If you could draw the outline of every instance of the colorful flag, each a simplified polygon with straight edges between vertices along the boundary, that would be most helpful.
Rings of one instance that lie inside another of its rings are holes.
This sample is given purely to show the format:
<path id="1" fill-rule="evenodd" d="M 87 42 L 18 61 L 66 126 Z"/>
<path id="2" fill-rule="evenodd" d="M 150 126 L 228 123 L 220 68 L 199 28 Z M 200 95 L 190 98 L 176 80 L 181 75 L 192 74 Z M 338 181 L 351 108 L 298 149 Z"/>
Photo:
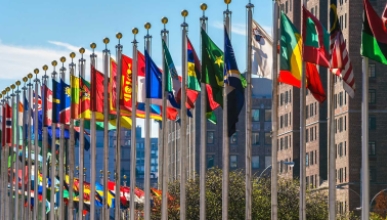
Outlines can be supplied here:
<path id="1" fill-rule="evenodd" d="M 162 86 L 161 72 L 148 53 L 146 49 L 145 52 L 145 60 L 146 68 L 145 66 L 146 75 L 145 80 L 146 98 L 151 98 L 162 99 Z"/>
<path id="2" fill-rule="evenodd" d="M 61 79 L 60 82 L 55 81 L 57 80 L 52 80 L 53 84 L 53 96 L 52 100 L 53 104 L 53 116 L 52 121 L 53 123 L 57 123 L 68 124 L 70 120 L 70 111 L 71 101 L 70 94 L 71 96 L 70 86 L 68 85 Z"/>
<path id="3" fill-rule="evenodd" d="M 307 87 L 314 97 L 315 99 L 321 103 L 325 101 L 326 99 L 326 94 L 323 86 L 321 81 L 319 73 L 315 64 L 307 62 L 306 63 L 306 73 Z"/>
<path id="4" fill-rule="evenodd" d="M 43 99 L 44 115 L 43 126 L 48 127 L 46 126 L 51 126 L 52 122 L 52 108 L 53 110 L 52 102 L 53 92 L 45 85 L 43 85 L 42 88 Z"/>
<path id="5" fill-rule="evenodd" d="M 387 30 L 385 24 L 386 17 L 380 18 L 373 8 L 371 4 L 368 0 L 364 0 L 364 17 L 362 34 L 361 55 L 365 56 L 372 60 L 379 62 L 387 66 Z M 383 14 L 385 17 L 386 13 L 386 9 Z"/>
<path id="6" fill-rule="evenodd" d="M 187 42 L 187 52 L 188 72 L 188 90 L 193 90 L 199 92 L 201 91 L 200 80 L 200 62 L 195 50 L 194 49 L 188 37 L 189 36 L 186 36 Z"/>
<path id="7" fill-rule="evenodd" d="M 71 118 L 73 119 L 77 119 L 79 118 L 80 108 L 80 78 L 77 77 L 73 75 L 70 75 L 71 93 Z"/>
<path id="8" fill-rule="evenodd" d="M 242 84 L 241 77 L 236 61 L 235 54 L 226 28 L 224 28 L 225 45 L 224 46 L 224 61 L 225 81 L 228 85 L 227 101 L 227 106 L 228 112 L 227 117 L 228 123 L 227 121 L 228 127 L 228 136 L 231 137 L 236 131 L 236 124 L 238 121 L 238 117 L 244 105 L 244 88 Z"/>
<path id="9" fill-rule="evenodd" d="M 113 194 L 109 191 L 108 190 L 107 194 L 108 195 L 104 195 L 104 189 L 103 185 L 99 184 L 101 183 L 96 182 L 95 185 L 95 189 L 98 194 L 102 199 L 106 196 L 107 196 L 107 203 L 109 208 L 114 208 L 115 206 L 115 198 Z"/>
<path id="10" fill-rule="evenodd" d="M 262 77 L 271 79 L 272 75 L 273 49 L 273 41 L 271 37 L 257 22 L 253 20 L 252 25 L 253 32 L 252 35 L 252 63 L 252 74 L 258 75 Z"/>
<path id="11" fill-rule="evenodd" d="M 284 83 L 300 88 L 301 87 L 302 65 L 302 39 L 300 34 L 296 28 L 289 19 L 284 12 L 281 11 L 281 25 L 280 52 L 280 72 L 279 76 L 278 81 Z"/>
<path id="12" fill-rule="evenodd" d="M 4 130 L 5 132 L 4 137 L 5 137 L 3 146 L 8 145 L 10 146 L 12 141 L 12 108 L 7 102 L 5 105 L 5 120 Z"/>
<path id="13" fill-rule="evenodd" d="M 305 62 L 313 63 L 329 68 L 330 66 L 329 41 L 329 34 L 325 28 L 322 25 L 318 19 L 303 6 L 303 21 L 302 36 L 304 44 L 303 53 L 303 58 Z"/>
<path id="14" fill-rule="evenodd" d="M 79 92 L 80 98 L 80 113 L 79 117 L 84 119 L 86 120 L 90 120 L 91 118 L 91 103 L 90 99 L 91 95 L 90 89 L 91 87 L 89 82 L 83 78 L 81 76 L 80 81 L 80 94 Z M 103 121 L 103 114 L 99 112 L 96 112 L 96 120 L 99 121 Z"/>
<path id="15" fill-rule="evenodd" d="M 91 111 L 100 112 L 100 113 L 104 113 L 104 97 L 105 99 L 104 92 L 104 75 L 93 66 L 91 66 Z M 105 97 L 108 98 L 108 96 Z"/>

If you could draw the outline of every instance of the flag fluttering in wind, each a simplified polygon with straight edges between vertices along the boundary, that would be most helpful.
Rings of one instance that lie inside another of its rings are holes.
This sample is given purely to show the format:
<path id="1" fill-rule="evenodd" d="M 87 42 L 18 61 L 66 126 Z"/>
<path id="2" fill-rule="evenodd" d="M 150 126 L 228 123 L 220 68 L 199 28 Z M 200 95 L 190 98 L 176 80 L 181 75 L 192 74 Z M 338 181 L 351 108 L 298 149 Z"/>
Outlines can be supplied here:
<path id="1" fill-rule="evenodd" d="M 252 74 L 258 75 L 262 77 L 271 79 L 272 75 L 272 65 L 273 61 L 272 56 L 273 58 L 273 41 L 271 37 L 257 22 L 253 20 L 252 27 L 253 31 L 252 36 L 252 53 L 251 57 L 252 61 Z"/>
<path id="2" fill-rule="evenodd" d="M 379 62 L 387 66 L 387 30 L 385 21 L 387 17 L 380 18 L 373 8 L 369 0 L 363 0 L 364 4 L 364 17 L 362 34 L 361 55 L 367 57 L 372 60 Z M 386 15 L 386 9 L 383 15 Z"/>
<path id="3" fill-rule="evenodd" d="M 338 76 L 340 76 L 343 80 L 343 86 L 344 90 L 348 93 L 350 97 L 354 98 L 355 88 L 355 81 L 352 66 L 342 31 L 340 26 L 339 19 L 337 13 L 337 0 L 331 0 L 330 7 L 331 8 L 330 13 L 330 21 L 331 31 L 330 35 L 331 43 L 330 47 L 331 51 L 331 72 Z"/>
<path id="4" fill-rule="evenodd" d="M 53 105 L 53 112 L 54 112 L 52 120 L 53 123 L 59 123 L 68 124 L 70 121 L 70 111 L 71 101 L 70 94 L 71 96 L 70 86 L 66 84 L 63 80 L 60 80 L 60 82 L 55 81 L 57 80 L 52 80 L 53 84 L 53 95 L 52 99 Z"/>
<path id="5" fill-rule="evenodd" d="M 73 75 L 70 75 L 71 93 L 71 118 L 76 119 L 80 118 L 79 117 L 80 109 L 80 78 Z"/>
<path id="6" fill-rule="evenodd" d="M 227 121 L 228 127 L 228 137 L 232 136 L 236 131 L 236 124 L 238 121 L 238 117 L 244 105 L 244 88 L 242 84 L 241 77 L 236 61 L 235 54 L 226 28 L 224 28 L 224 36 L 225 40 L 224 51 L 224 58 L 225 84 L 227 81 L 228 86 L 227 93 L 227 99 L 228 99 L 227 103 L 228 113 L 227 117 L 228 123 Z"/>

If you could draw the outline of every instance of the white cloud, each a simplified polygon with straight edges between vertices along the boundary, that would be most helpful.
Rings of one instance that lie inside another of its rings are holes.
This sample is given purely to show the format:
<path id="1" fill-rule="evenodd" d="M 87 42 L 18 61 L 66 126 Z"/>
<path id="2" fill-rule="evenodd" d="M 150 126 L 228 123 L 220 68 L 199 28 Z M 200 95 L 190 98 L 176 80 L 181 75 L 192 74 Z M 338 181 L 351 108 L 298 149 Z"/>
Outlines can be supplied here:
<path id="1" fill-rule="evenodd" d="M 231 29 L 232 32 L 239 35 L 246 36 L 246 24 L 242 23 L 233 23 Z M 214 27 L 219 29 L 223 29 L 224 28 L 224 24 L 223 22 L 215 21 L 213 24 Z"/>

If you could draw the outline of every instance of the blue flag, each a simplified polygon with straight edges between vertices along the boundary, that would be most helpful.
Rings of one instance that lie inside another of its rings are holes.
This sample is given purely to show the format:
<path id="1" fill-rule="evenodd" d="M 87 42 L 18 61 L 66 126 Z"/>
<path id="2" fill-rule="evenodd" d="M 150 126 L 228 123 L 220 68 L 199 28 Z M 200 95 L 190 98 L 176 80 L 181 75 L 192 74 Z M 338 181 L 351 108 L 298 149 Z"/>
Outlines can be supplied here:
<path id="1" fill-rule="evenodd" d="M 162 74 L 160 70 L 151 58 L 148 53 L 146 49 L 145 52 L 145 68 L 146 72 L 145 76 L 146 88 L 146 98 L 151 98 L 162 99 Z"/>
<path id="2" fill-rule="evenodd" d="M 66 84 L 63 80 L 60 80 L 60 82 L 55 81 L 57 80 L 52 80 L 53 86 L 53 95 L 52 100 L 53 110 L 52 108 L 53 113 L 52 122 L 55 123 L 62 123 L 66 124 L 69 123 L 70 119 L 70 107 L 71 103 L 70 90 L 70 86 Z"/>
<path id="3" fill-rule="evenodd" d="M 238 117 L 243 107 L 244 103 L 244 88 L 242 84 L 241 77 L 242 77 L 238 69 L 233 48 L 230 41 L 226 28 L 224 30 L 225 43 L 224 52 L 224 68 L 225 82 L 230 88 L 227 95 L 228 123 L 228 136 L 231 137 L 236 131 L 236 124 L 238 121 Z"/>

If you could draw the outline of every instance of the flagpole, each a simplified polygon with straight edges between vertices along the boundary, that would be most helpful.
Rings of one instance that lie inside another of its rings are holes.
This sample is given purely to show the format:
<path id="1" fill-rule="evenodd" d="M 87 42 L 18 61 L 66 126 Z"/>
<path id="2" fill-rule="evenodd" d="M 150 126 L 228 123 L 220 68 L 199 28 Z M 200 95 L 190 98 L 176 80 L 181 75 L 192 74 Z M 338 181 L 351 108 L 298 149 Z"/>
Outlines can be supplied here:
<path id="1" fill-rule="evenodd" d="M 121 88 L 122 65 L 122 50 L 123 46 L 119 43 L 122 37 L 122 33 L 118 33 L 117 32 L 116 37 L 118 40 L 118 44 L 116 47 L 117 64 L 116 79 L 116 98 L 117 96 L 116 103 L 117 118 L 116 123 L 116 151 L 115 172 L 116 176 L 115 181 L 116 181 L 115 196 L 115 219 L 119 219 L 120 217 L 120 194 L 121 162 L 121 112 L 120 114 L 121 109 L 120 104 Z"/>
<path id="2" fill-rule="evenodd" d="M 144 213 L 145 211 L 144 219 L 146 220 L 150 220 L 151 215 L 150 211 L 150 134 L 151 130 L 150 115 L 150 99 L 146 97 L 145 104 L 146 117 L 145 122 L 145 166 L 144 164 L 145 170 L 144 182 L 145 198 L 145 202 Z M 144 26 L 147 31 L 147 35 L 144 38 L 146 44 L 144 49 L 148 51 L 149 56 L 151 56 L 151 41 L 152 37 L 149 33 L 149 29 L 151 28 L 151 24 L 148 22 Z M 146 75 L 146 77 L 150 77 L 148 76 Z"/>
<path id="3" fill-rule="evenodd" d="M 104 37 L 103 42 L 105 44 L 105 48 L 103 51 L 103 61 L 104 83 L 104 178 L 103 176 L 104 193 L 103 202 L 102 215 L 105 219 L 109 219 L 109 214 L 107 198 L 108 198 L 108 189 L 107 185 L 108 179 L 108 173 L 109 165 L 108 167 L 109 159 L 109 139 L 108 135 L 109 131 L 108 129 L 109 117 L 109 108 L 108 91 L 109 81 L 108 83 L 109 73 L 109 66 L 110 50 L 107 49 L 107 45 L 110 41 L 109 38 L 105 38 Z"/>
<path id="4" fill-rule="evenodd" d="M 54 220 L 55 216 L 55 210 L 54 212 L 55 202 L 55 193 L 56 167 L 56 123 L 52 123 L 51 126 L 52 132 L 51 153 L 51 185 L 50 202 L 50 206 L 54 210 L 50 210 L 50 220 Z M 52 80 L 56 80 L 56 74 L 57 74 L 55 70 L 57 63 L 58 62 L 54 60 L 51 64 L 52 64 L 54 71 L 53 69 L 52 76 Z M 55 114 L 52 110 L 52 115 Z"/>
<path id="5" fill-rule="evenodd" d="M 188 15 L 188 11 L 184 9 L 181 13 L 184 19 L 183 23 L 181 24 L 182 30 L 182 75 L 181 98 L 181 103 L 180 116 L 181 120 L 180 143 L 180 219 L 182 220 L 186 219 L 186 192 L 187 170 L 187 166 L 186 162 L 187 158 L 187 140 L 186 142 L 187 134 L 187 121 L 186 94 L 186 90 L 187 84 L 186 80 L 187 76 L 187 46 L 186 39 L 188 25 L 186 22 L 186 18 Z"/>
<path id="6" fill-rule="evenodd" d="M 362 151 L 362 157 L 361 180 L 361 198 L 362 202 L 361 213 L 361 220 L 368 220 L 369 218 L 369 171 L 369 160 L 368 156 L 369 134 L 369 115 L 368 110 L 369 106 L 368 105 L 369 77 L 369 60 L 367 57 L 363 57 L 362 64 L 362 69 L 363 81 L 362 88 L 363 86 L 362 93 Z"/>
<path id="7" fill-rule="evenodd" d="M 306 68 L 304 60 L 302 63 L 301 91 L 300 89 L 300 194 L 299 199 L 300 197 L 299 208 L 299 219 L 302 220 L 306 220 L 306 162 L 305 164 L 306 156 L 306 139 L 305 141 L 306 133 L 305 129 L 306 127 L 305 111 L 306 97 Z M 302 4 L 306 5 L 306 0 L 302 0 Z"/>
<path id="8" fill-rule="evenodd" d="M 246 92 L 246 112 L 245 117 L 246 129 L 245 140 L 246 144 L 245 161 L 245 191 L 245 200 L 246 198 L 245 205 L 246 206 L 245 213 L 245 219 L 251 220 L 252 197 L 251 168 L 251 155 L 252 151 L 251 144 L 251 107 L 252 87 L 251 82 L 252 62 L 251 58 L 252 50 L 252 10 L 254 7 L 250 0 L 246 6 L 247 10 L 247 57 L 247 68 L 246 79 L 247 83 Z"/>
<path id="9" fill-rule="evenodd" d="M 6 158 L 6 162 L 5 166 L 6 170 L 6 191 L 7 193 L 5 203 L 5 208 L 6 206 L 5 213 L 5 219 L 9 219 L 9 208 L 12 207 L 10 204 L 11 197 L 8 195 L 12 195 L 12 188 L 10 191 L 8 188 L 8 159 L 11 153 L 9 149 L 10 148 L 9 145 L 10 144 L 8 136 L 10 136 L 7 131 L 6 134 L 6 142 L 5 140 L 6 146 L 6 154 L 5 152 Z M 7 95 L 6 99 L 6 103 L 9 105 L 10 94 L 9 94 L 11 90 L 10 87 L 7 87 L 6 89 Z M 7 114 L 6 121 L 9 117 L 10 119 L 8 112 L 10 111 L 6 110 Z M 6 132 L 7 130 L 10 131 L 6 127 Z M 11 122 L 12 124 L 12 121 Z"/>
<path id="10" fill-rule="evenodd" d="M 65 213 L 64 192 L 63 194 L 64 186 L 64 182 L 65 178 L 64 171 L 64 154 L 65 146 L 64 148 L 65 143 L 64 138 L 64 124 L 60 123 L 60 137 L 59 156 L 59 173 L 60 187 L 59 194 L 60 192 L 59 211 L 59 220 L 61 220 L 65 218 Z M 60 70 L 61 77 L 60 78 L 65 79 L 65 74 L 66 68 L 64 67 L 64 63 L 66 59 L 63 55 L 60 59 L 60 62 L 62 62 L 62 67 Z M 59 80 L 60 83 L 60 79 Z"/>
<path id="11" fill-rule="evenodd" d="M 206 115 L 207 105 L 206 98 L 207 94 L 206 85 L 201 79 L 201 89 L 200 112 L 200 122 L 201 126 L 200 133 L 200 220 L 206 220 L 206 167 L 206 146 L 207 126 Z M 205 12 L 207 9 L 207 4 L 203 3 L 199 6 L 203 12 L 203 14 L 200 18 L 201 27 L 203 30 L 207 30 L 207 25 L 208 17 L 205 16 Z M 203 72 L 201 76 L 203 78 Z"/>
<path id="12" fill-rule="evenodd" d="M 132 85 L 131 83 L 132 88 L 131 93 L 132 111 L 131 120 L 132 118 L 131 141 L 130 145 L 131 147 L 131 153 L 130 181 L 130 220 L 135 220 L 135 203 L 134 199 L 135 195 L 134 193 L 136 184 L 136 115 L 137 93 L 137 45 L 136 36 L 138 33 L 138 29 L 133 27 L 132 31 L 134 38 L 132 43 L 133 45 L 132 68 Z"/>
<path id="13" fill-rule="evenodd" d="M 79 178 L 78 176 L 79 182 L 79 194 L 78 213 L 78 220 L 83 220 L 83 213 L 84 193 L 84 156 L 84 120 L 81 116 L 79 119 L 80 132 L 79 136 Z M 84 52 L 85 54 L 85 49 L 80 47 L 79 51 L 81 55 L 81 59 L 79 59 L 79 75 L 81 81 L 85 76 L 85 64 L 86 60 L 83 57 Z M 85 112 L 84 111 L 80 105 L 79 109 L 81 110 L 78 114 L 81 112 Z"/>
<path id="14" fill-rule="evenodd" d="M 74 196 L 74 188 L 73 190 L 74 181 L 75 159 L 74 152 L 75 144 L 74 123 L 74 114 L 73 116 L 72 111 L 71 109 L 70 124 L 70 148 L 68 149 L 69 153 L 68 158 L 66 158 L 69 162 L 69 185 L 69 192 L 68 213 L 68 217 L 69 219 L 73 219 L 74 211 L 74 204 L 73 200 Z M 69 73 L 70 86 L 71 84 L 71 77 L 75 77 L 76 65 L 73 61 L 76 55 L 73 51 L 70 54 L 71 62 L 69 65 Z M 70 88 L 70 93 L 72 93 L 71 89 Z"/>
<path id="15" fill-rule="evenodd" d="M 163 66 L 162 87 L 162 94 L 163 100 L 162 107 L 163 105 L 162 112 L 162 116 L 163 120 L 162 125 L 161 145 L 160 143 L 161 148 L 159 151 L 159 167 L 162 169 L 159 169 L 159 173 L 161 173 L 161 177 L 162 201 L 161 215 L 162 220 L 168 220 L 168 201 L 167 197 L 168 189 L 168 160 L 168 122 L 166 112 L 167 100 L 166 85 L 167 81 L 166 76 L 166 69 L 165 62 L 163 62 Z M 169 40 L 169 32 L 166 28 L 166 24 L 168 23 L 168 17 L 163 17 L 161 21 L 165 28 L 161 31 L 162 40 L 168 45 Z M 165 61 L 165 54 L 163 49 L 162 52 L 163 61 Z"/>
<path id="16" fill-rule="evenodd" d="M 32 117 L 32 104 L 31 106 L 32 98 L 32 85 L 33 87 L 32 81 L 33 75 L 34 74 L 30 73 L 26 76 L 29 80 L 29 83 L 27 84 L 28 88 L 28 105 L 29 103 L 27 117 L 28 115 L 28 151 L 28 178 L 27 191 L 27 195 L 28 203 L 27 201 L 28 206 L 27 217 L 28 220 L 32 219 L 33 214 L 31 210 L 31 192 L 32 172 L 32 134 L 31 130 L 32 120 L 31 115 Z"/>
<path id="17" fill-rule="evenodd" d="M 18 155 L 20 143 L 19 120 L 19 110 L 20 96 L 20 92 L 19 87 L 21 84 L 20 80 L 15 83 L 16 85 L 16 92 L 15 90 L 16 96 L 16 150 L 15 155 L 16 153 L 15 166 L 15 176 L 16 174 L 15 181 L 15 219 L 18 219 L 19 217 L 19 205 L 20 207 L 19 200 L 19 193 L 18 195 L 19 187 L 19 183 L 18 176 L 19 166 Z M 21 210 L 22 212 L 22 207 Z"/>
<path id="18" fill-rule="evenodd" d="M 223 167 L 222 190 L 222 220 L 228 220 L 228 211 L 229 203 L 228 199 L 229 189 L 229 166 L 230 168 L 229 159 L 229 147 L 228 124 L 228 109 L 227 88 L 227 84 L 224 80 L 223 97 L 223 128 L 222 132 L 223 142 Z M 231 12 L 228 7 L 232 0 L 224 0 L 227 6 L 227 10 L 223 12 L 224 18 L 224 22 L 227 32 L 231 34 L 231 26 L 230 22 L 231 16 Z"/>
<path id="19" fill-rule="evenodd" d="M 3 201 L 6 195 L 5 190 L 5 184 L 6 180 L 5 175 L 6 175 L 5 168 L 5 160 L 6 162 L 5 153 L 5 146 L 2 145 L 1 162 L 1 200 L 2 204 L 4 204 Z M 4 105 L 5 107 L 4 95 L 5 91 L 3 91 L 0 95 L 1 102 L 2 108 L 1 106 L 2 113 L 1 118 L 2 116 L 2 141 L 1 139 L 2 143 L 3 143 L 5 136 L 5 128 L 4 124 L 5 122 L 4 118 L 5 116 Z M 1 211 L 0 215 L 0 219 L 3 220 L 4 218 L 3 213 L 4 215 L 4 206 L 0 206 Z"/>
<path id="20" fill-rule="evenodd" d="M 34 164 L 34 220 L 36 220 L 39 218 L 38 207 L 39 202 L 38 197 L 38 184 L 39 180 L 38 176 L 39 164 L 39 156 L 38 135 L 38 104 L 39 88 L 39 84 L 40 82 L 37 76 L 38 72 L 39 74 L 39 69 L 36 68 L 34 71 L 36 77 L 34 81 L 35 83 L 35 100 L 34 107 L 35 105 L 34 118 L 34 156 L 35 161 Z"/>
<path id="21" fill-rule="evenodd" d="M 278 216 L 278 203 L 277 192 L 278 182 L 277 178 L 278 178 L 277 147 L 277 142 L 278 126 L 277 122 L 278 116 L 278 84 L 277 80 L 278 74 L 278 55 L 277 48 L 279 37 L 279 8 L 279 4 L 278 0 L 274 1 L 273 26 L 274 26 L 273 31 L 273 55 L 272 78 L 272 114 L 271 118 L 272 124 L 272 129 L 271 133 L 272 139 L 272 150 L 271 155 L 272 153 L 271 164 L 272 167 L 271 172 L 271 220 L 277 220 Z"/>
<path id="22" fill-rule="evenodd" d="M 22 141 L 23 139 L 22 146 L 22 198 L 22 204 L 21 215 L 22 219 L 27 219 L 26 216 L 26 209 L 24 205 L 26 188 L 25 185 L 25 179 L 26 171 L 25 173 L 26 163 L 26 140 L 25 142 L 26 132 L 27 116 L 25 111 L 26 107 L 24 101 L 25 100 L 27 95 L 26 90 L 27 90 L 26 83 L 28 82 L 28 78 L 27 77 L 23 77 L 24 86 L 22 87 L 23 93 L 23 129 L 22 136 L 23 134 Z"/>
<path id="23" fill-rule="evenodd" d="M 42 161 L 42 198 L 43 196 L 42 203 L 42 218 L 40 219 L 44 220 L 46 219 L 45 202 L 47 195 L 46 182 L 47 184 L 47 158 L 48 138 L 48 132 L 47 127 L 44 122 L 46 117 L 47 117 L 46 107 L 47 101 L 47 96 L 46 91 L 42 91 L 42 96 L 45 100 L 42 100 L 42 106 L 43 118 L 42 120 L 43 124 L 42 153 L 43 158 Z M 43 84 L 47 86 L 47 78 L 49 78 L 46 73 L 48 66 L 44 65 L 42 69 L 44 70 L 43 83 Z M 44 97 L 43 97 L 43 93 L 44 93 Z"/>
<path id="24" fill-rule="evenodd" d="M 13 212 L 15 207 L 13 196 L 14 186 L 15 188 L 15 193 L 16 191 L 16 186 L 13 182 L 14 177 L 16 182 L 16 180 L 14 170 L 15 166 L 13 160 L 15 153 L 14 149 L 15 145 L 14 134 L 15 136 L 14 128 L 15 128 L 14 124 L 15 112 L 14 114 L 15 104 L 15 92 L 14 92 L 16 87 L 14 83 L 10 86 L 11 88 L 11 110 L 12 114 L 11 121 L 11 129 L 12 133 L 10 146 L 10 150 L 9 154 L 11 163 L 10 166 L 10 183 L 9 181 L 10 187 L 9 207 L 10 208 L 6 210 L 12 215 Z"/>
<path id="25" fill-rule="evenodd" d="M 96 219 L 95 214 L 95 184 L 91 184 L 96 181 L 96 127 L 96 114 L 94 110 L 91 113 L 90 131 L 91 135 L 90 141 L 91 146 L 90 153 L 91 162 L 90 167 L 90 214 L 90 219 Z M 91 43 L 90 46 L 92 49 L 92 53 L 90 56 L 91 62 L 91 66 L 96 66 L 96 59 L 97 55 L 94 53 L 95 49 L 98 46 L 94 43 Z M 96 81 L 95 83 L 92 76 L 91 78 L 91 84 L 96 83 Z"/>

